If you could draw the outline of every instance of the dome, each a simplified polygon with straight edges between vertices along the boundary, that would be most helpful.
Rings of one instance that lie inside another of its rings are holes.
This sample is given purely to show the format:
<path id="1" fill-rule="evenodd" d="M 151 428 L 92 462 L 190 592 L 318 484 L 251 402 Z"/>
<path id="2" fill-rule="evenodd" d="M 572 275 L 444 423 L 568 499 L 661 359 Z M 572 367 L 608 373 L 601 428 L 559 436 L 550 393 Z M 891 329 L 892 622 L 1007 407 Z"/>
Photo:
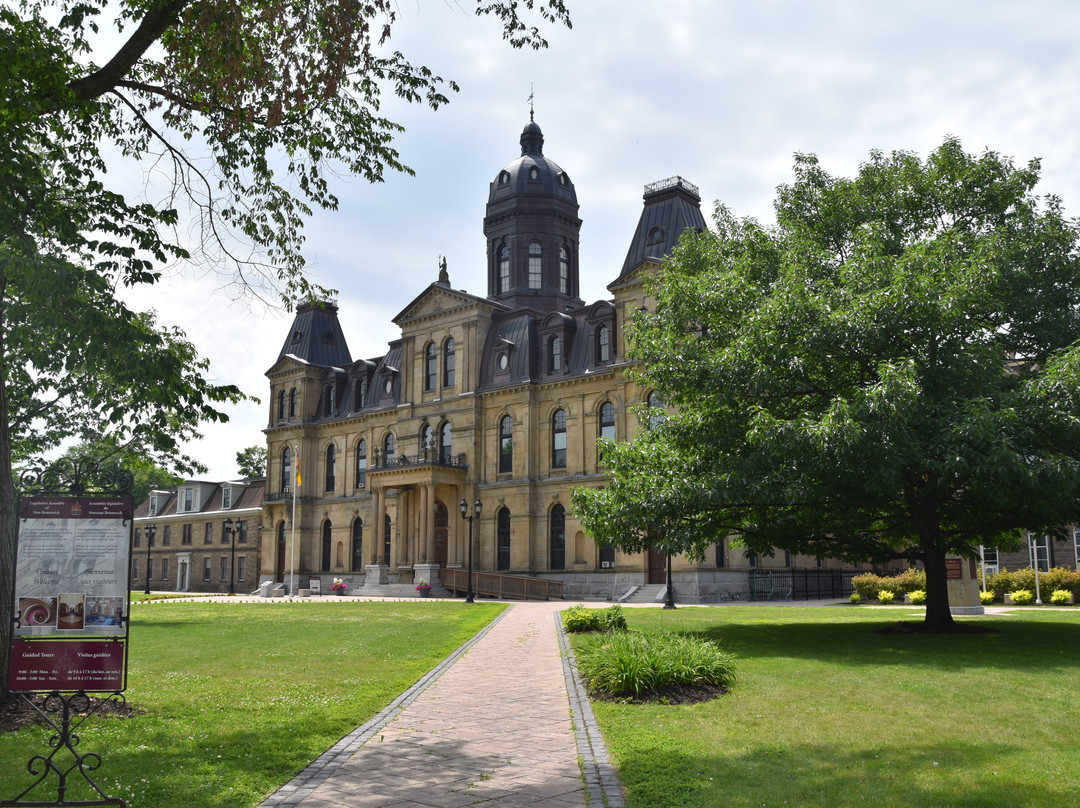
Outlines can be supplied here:
<path id="1" fill-rule="evenodd" d="M 543 156 L 542 150 L 544 139 L 540 126 L 531 120 L 523 129 L 520 139 L 522 156 L 504 166 L 490 186 L 489 205 L 520 197 L 546 197 L 577 205 L 576 192 L 572 182 L 566 173 L 559 165 Z"/>

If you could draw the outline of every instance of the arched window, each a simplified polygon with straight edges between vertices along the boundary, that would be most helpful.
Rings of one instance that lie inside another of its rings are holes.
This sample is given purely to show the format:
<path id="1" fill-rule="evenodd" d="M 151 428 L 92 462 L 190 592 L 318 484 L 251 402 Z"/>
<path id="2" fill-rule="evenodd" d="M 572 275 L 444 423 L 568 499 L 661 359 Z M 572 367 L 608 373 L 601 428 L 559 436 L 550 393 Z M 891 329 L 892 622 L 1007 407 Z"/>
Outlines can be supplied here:
<path id="1" fill-rule="evenodd" d="M 646 400 L 648 411 L 648 423 L 651 427 L 657 425 L 665 416 L 663 399 L 654 391 L 649 393 Z"/>
<path id="2" fill-rule="evenodd" d="M 550 538 L 549 569 L 554 570 L 561 570 L 565 568 L 565 510 L 562 505 L 557 504 L 550 511 Z"/>
<path id="3" fill-rule="evenodd" d="M 279 420 L 284 420 L 286 412 L 286 392 L 283 388 L 278 395 L 277 418 Z"/>
<path id="4" fill-rule="evenodd" d="M 355 488 L 364 488 L 366 484 L 367 454 L 367 447 L 365 439 L 360 439 L 356 446 L 356 457 L 355 462 L 356 466 L 355 479 Z"/>
<path id="5" fill-rule="evenodd" d="M 596 363 L 604 363 L 610 361 L 610 329 L 605 325 L 601 325 L 597 327 L 596 336 Z"/>
<path id="6" fill-rule="evenodd" d="M 425 349 L 425 358 L 424 391 L 431 391 L 435 389 L 437 377 L 437 353 L 435 344 L 432 342 L 427 345 Z"/>
<path id="7" fill-rule="evenodd" d="M 325 469 L 325 490 L 331 492 L 336 488 L 336 448 L 332 443 L 326 448 Z"/>
<path id="8" fill-rule="evenodd" d="M 513 469 L 513 423 L 511 417 L 508 415 L 503 417 L 500 421 L 499 433 L 500 437 L 499 456 L 499 473 L 511 473 Z"/>
<path id="9" fill-rule="evenodd" d="M 353 410 L 358 411 L 363 408 L 366 395 L 366 379 L 356 379 L 354 386 L 354 393 Z"/>
<path id="10" fill-rule="evenodd" d="M 510 569 L 510 512 L 508 508 L 503 507 L 498 513 L 497 518 L 497 560 L 496 568 L 500 571 L 506 571 Z"/>
<path id="11" fill-rule="evenodd" d="M 430 424 L 425 424 L 422 429 L 420 439 L 421 452 L 425 459 L 430 458 L 434 448 L 434 431 Z"/>
<path id="12" fill-rule="evenodd" d="M 323 522 L 322 531 L 321 571 L 328 572 L 331 568 L 332 542 L 332 528 L 330 520 Z"/>
<path id="13" fill-rule="evenodd" d="M 395 438 L 393 433 L 388 433 L 384 439 L 383 449 L 384 455 L 384 462 L 386 465 L 390 465 L 394 457 L 395 449 Z"/>
<path id="14" fill-rule="evenodd" d="M 441 428 L 440 433 L 439 459 L 441 463 L 450 464 L 452 455 L 452 436 L 450 422 L 444 422 Z"/>
<path id="15" fill-rule="evenodd" d="M 291 492 L 292 474 L 292 455 L 290 447 L 286 446 L 283 450 L 281 456 L 281 492 L 286 493 Z"/>
<path id="16" fill-rule="evenodd" d="M 562 370 L 562 348 L 561 339 L 557 336 L 552 336 L 549 341 L 548 348 L 548 360 L 549 372 L 554 373 Z"/>
<path id="17" fill-rule="evenodd" d="M 564 410 L 558 408 L 552 418 L 552 449 L 551 464 L 552 468 L 565 468 L 567 443 L 566 430 L 566 414 Z"/>
<path id="18" fill-rule="evenodd" d="M 510 288 L 510 254 L 509 249 L 505 244 L 499 249 L 498 258 L 498 291 L 501 293 L 508 292 Z"/>
<path id="19" fill-rule="evenodd" d="M 364 568 L 364 563 L 362 550 L 363 528 L 363 523 L 361 518 L 358 517 L 353 520 L 351 543 L 351 571 L 362 571 Z"/>
<path id="20" fill-rule="evenodd" d="M 297 410 L 297 403 L 298 395 L 295 387 L 290 390 L 289 399 L 289 417 L 292 418 L 296 416 Z"/>
<path id="21" fill-rule="evenodd" d="M 559 291 L 565 294 L 569 294 L 569 254 L 567 248 L 564 246 L 560 248 L 559 263 Z"/>
<path id="22" fill-rule="evenodd" d="M 542 244 L 538 241 L 533 241 L 529 243 L 528 252 L 528 288 L 537 290 L 541 288 L 542 284 Z"/>
<path id="23" fill-rule="evenodd" d="M 443 387 L 451 387 L 455 386 L 456 380 L 456 360 L 455 341 L 451 336 L 445 341 L 443 352 L 444 354 Z"/>
<path id="24" fill-rule="evenodd" d="M 615 429 L 615 406 L 610 402 L 605 402 L 601 407 L 599 413 L 599 437 L 604 439 L 615 440 L 616 436 Z"/>

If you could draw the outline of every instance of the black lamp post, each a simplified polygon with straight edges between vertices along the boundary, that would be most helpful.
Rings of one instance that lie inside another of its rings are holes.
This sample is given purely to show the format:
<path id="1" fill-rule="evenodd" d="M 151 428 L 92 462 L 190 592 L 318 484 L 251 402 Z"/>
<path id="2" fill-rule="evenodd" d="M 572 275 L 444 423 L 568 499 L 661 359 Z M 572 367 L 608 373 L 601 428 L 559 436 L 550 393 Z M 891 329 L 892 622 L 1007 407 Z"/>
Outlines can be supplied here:
<path id="1" fill-rule="evenodd" d="M 472 531 L 474 519 L 479 518 L 482 508 L 482 502 L 478 499 L 473 505 L 474 515 L 468 515 L 468 502 L 463 498 L 459 504 L 459 509 L 463 518 L 467 520 L 469 524 L 468 547 L 468 562 L 466 603 L 474 603 L 473 582 L 473 533 Z"/>
<path id="2" fill-rule="evenodd" d="M 239 520 L 234 524 L 232 517 L 227 517 L 223 526 L 225 531 L 230 534 L 231 546 L 229 595 L 235 596 L 234 585 L 235 555 L 235 538 L 240 526 Z"/>
<path id="3" fill-rule="evenodd" d="M 150 588 L 151 558 L 150 554 L 154 536 L 156 532 L 156 525 L 147 525 L 145 529 L 147 549 L 146 572 L 146 587 L 143 594 L 150 595 Z"/>
<path id="4" fill-rule="evenodd" d="M 663 609 L 676 609 L 674 599 L 672 581 L 672 557 L 669 552 L 667 555 L 667 576 L 666 599 Z"/>

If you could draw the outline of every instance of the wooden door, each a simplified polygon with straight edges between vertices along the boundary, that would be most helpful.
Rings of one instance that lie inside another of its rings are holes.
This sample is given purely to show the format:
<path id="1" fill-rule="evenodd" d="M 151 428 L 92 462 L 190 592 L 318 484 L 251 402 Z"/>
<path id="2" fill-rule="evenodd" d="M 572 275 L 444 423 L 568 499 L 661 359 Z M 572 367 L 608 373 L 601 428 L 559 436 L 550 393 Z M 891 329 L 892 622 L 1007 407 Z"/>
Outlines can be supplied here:
<path id="1" fill-rule="evenodd" d="M 666 584 L 666 555 L 662 552 L 654 548 L 650 548 L 648 552 L 648 561 L 647 584 Z"/>

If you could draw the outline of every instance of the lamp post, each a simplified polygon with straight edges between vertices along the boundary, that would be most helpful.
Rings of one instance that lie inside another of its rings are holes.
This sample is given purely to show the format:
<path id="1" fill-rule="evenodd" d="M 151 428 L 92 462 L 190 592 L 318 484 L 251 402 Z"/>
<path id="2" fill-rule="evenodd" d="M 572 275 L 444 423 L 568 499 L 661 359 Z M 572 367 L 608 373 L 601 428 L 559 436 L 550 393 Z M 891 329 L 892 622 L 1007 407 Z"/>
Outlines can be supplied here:
<path id="1" fill-rule="evenodd" d="M 473 521 L 480 516 L 482 509 L 482 503 L 478 498 L 473 507 L 474 511 L 474 515 L 469 515 L 467 501 L 463 498 L 459 504 L 459 509 L 463 518 L 469 522 L 468 546 L 467 595 L 466 593 L 465 603 L 473 603 L 474 599 L 472 571 L 473 569 Z"/>
<path id="2" fill-rule="evenodd" d="M 235 596 L 234 585 L 235 557 L 235 538 L 240 526 L 239 520 L 234 524 L 232 517 L 227 517 L 224 523 L 224 530 L 230 534 L 231 546 L 229 594 L 231 596 Z"/>
<path id="3" fill-rule="evenodd" d="M 147 547 L 146 574 L 146 586 L 144 594 L 150 595 L 150 577 L 151 567 L 150 569 L 151 557 L 150 555 L 152 542 L 156 532 L 156 525 L 147 525 L 145 528 Z"/>
<path id="4" fill-rule="evenodd" d="M 1042 606 L 1040 587 L 1040 565 L 1038 541 L 1035 534 L 1029 532 L 1029 545 L 1031 548 L 1031 556 L 1035 573 L 1036 598 L 1035 603 Z"/>
<path id="5" fill-rule="evenodd" d="M 663 609 L 675 609 L 676 607 L 674 600 L 672 581 L 672 557 L 669 551 L 667 554 L 667 572 L 666 599 Z"/>

